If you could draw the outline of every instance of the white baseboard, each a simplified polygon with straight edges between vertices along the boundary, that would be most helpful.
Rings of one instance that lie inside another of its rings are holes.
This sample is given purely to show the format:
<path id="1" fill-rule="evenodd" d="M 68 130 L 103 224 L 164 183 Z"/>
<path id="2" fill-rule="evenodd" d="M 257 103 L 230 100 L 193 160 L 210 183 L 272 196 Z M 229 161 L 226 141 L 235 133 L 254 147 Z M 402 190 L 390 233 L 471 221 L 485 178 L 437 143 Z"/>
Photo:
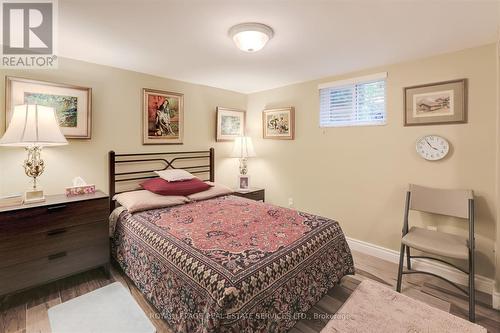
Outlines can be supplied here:
<path id="1" fill-rule="evenodd" d="M 493 292 L 492 295 L 492 307 L 495 309 L 500 310 L 500 292 Z"/>
<path id="2" fill-rule="evenodd" d="M 456 283 L 466 286 L 468 284 L 466 275 L 450 267 L 440 263 L 424 259 L 412 259 L 413 268 L 433 273 L 444 277 L 455 283 Z M 399 252 L 366 242 L 347 237 L 346 237 L 349 245 L 352 250 L 370 255 L 394 263 L 399 263 Z M 496 300 L 497 309 L 500 304 L 500 293 L 494 293 L 494 280 L 479 275 L 475 275 L 475 288 L 478 290 L 486 293 L 492 295 L 493 303 Z"/>

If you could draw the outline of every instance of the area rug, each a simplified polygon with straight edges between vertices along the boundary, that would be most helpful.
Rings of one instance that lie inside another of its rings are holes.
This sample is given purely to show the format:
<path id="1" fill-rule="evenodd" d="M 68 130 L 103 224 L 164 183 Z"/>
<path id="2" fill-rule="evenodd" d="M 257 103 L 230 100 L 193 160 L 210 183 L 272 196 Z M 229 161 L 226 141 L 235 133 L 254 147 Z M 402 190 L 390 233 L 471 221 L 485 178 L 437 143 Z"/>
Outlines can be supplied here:
<path id="1" fill-rule="evenodd" d="M 486 333 L 487 329 L 416 300 L 401 294 L 381 284 L 368 280 L 363 280 L 322 331 L 321 333 L 355 332 L 386 333 L 458 333 Z"/>
<path id="2" fill-rule="evenodd" d="M 50 308 L 48 312 L 52 333 L 155 333 L 156 329 L 139 306 L 135 301 L 127 289 L 120 282 L 116 282 L 109 285 Z"/>

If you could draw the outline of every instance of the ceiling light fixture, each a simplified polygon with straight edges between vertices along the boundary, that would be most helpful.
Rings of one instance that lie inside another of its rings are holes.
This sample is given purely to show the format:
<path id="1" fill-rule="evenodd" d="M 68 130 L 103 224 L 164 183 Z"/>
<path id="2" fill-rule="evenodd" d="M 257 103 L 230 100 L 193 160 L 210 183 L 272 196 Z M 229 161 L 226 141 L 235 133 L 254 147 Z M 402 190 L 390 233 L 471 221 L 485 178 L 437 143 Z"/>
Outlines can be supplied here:
<path id="1" fill-rule="evenodd" d="M 229 35 L 233 40 L 238 48 L 246 52 L 255 52 L 261 50 L 272 37 L 273 37 L 274 33 L 272 28 L 266 25 L 259 23 L 242 23 L 229 28 Z"/>

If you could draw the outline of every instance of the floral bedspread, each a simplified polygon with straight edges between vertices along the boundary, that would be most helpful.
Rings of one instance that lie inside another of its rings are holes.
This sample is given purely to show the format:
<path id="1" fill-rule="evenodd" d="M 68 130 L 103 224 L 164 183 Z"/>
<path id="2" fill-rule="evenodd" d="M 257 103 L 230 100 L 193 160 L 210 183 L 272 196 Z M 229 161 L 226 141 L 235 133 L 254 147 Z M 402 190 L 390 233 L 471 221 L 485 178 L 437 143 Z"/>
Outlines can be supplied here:
<path id="1" fill-rule="evenodd" d="M 132 280 L 176 332 L 196 333 L 215 332 L 284 332 L 293 326 L 296 321 L 304 317 L 306 311 L 345 275 L 355 273 L 351 253 L 339 224 L 332 220 L 235 196 L 225 196 L 208 200 L 133 214 L 123 212 L 117 222 L 112 244 L 113 256 Z"/>

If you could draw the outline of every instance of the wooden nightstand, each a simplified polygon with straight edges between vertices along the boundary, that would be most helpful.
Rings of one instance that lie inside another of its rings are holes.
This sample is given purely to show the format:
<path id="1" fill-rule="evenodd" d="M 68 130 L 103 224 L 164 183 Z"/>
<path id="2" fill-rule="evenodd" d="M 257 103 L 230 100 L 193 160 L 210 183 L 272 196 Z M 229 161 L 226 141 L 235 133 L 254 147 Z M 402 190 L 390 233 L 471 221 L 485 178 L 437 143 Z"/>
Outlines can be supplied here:
<path id="1" fill-rule="evenodd" d="M 263 189 L 256 188 L 252 188 L 248 190 L 246 190 L 234 189 L 233 195 L 243 197 L 254 200 L 264 202 L 265 200 L 265 190 Z"/>
<path id="2" fill-rule="evenodd" d="M 90 269 L 102 266 L 107 270 L 109 269 L 109 242 L 108 219 L 109 203 L 107 195 L 99 191 L 94 194 L 71 197 L 60 195 L 47 196 L 45 202 L 33 204 L 0 208 L 0 295 L 10 293 L 38 285 L 77 273 Z"/>

